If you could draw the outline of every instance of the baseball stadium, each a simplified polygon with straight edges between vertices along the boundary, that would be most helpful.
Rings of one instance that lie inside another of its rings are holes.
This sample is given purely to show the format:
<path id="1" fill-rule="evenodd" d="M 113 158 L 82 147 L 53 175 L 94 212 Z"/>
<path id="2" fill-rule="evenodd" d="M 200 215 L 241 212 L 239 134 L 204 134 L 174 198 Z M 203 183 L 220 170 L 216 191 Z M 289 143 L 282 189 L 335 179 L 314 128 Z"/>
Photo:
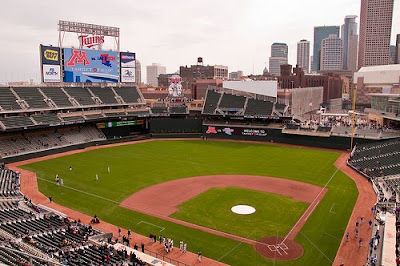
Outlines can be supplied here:
<path id="1" fill-rule="evenodd" d="M 41 83 L 36 85 L 12 84 L 0 88 L 0 263 L 7 265 L 371 265 L 396 265 L 400 167 L 399 94 L 368 94 L 370 106 L 362 110 L 356 107 L 356 91 L 349 108 L 335 109 L 331 87 L 327 84 L 290 90 L 280 90 L 282 80 L 230 81 L 210 85 L 185 78 L 183 72 L 168 77 L 168 86 L 155 89 L 142 88 L 135 79 L 136 53 L 119 51 L 119 28 L 66 21 L 58 21 L 59 35 L 79 32 L 79 48 L 65 45 L 61 38 L 58 46 L 40 46 Z M 383 79 L 394 76 L 393 89 L 398 91 L 399 67 L 388 69 L 389 75 L 380 75 L 384 69 L 360 71 L 357 77 L 363 79 L 368 75 Z M 113 38 L 117 46 L 111 51 L 102 48 L 102 43 Z M 199 57 L 196 68 L 205 67 Z"/>

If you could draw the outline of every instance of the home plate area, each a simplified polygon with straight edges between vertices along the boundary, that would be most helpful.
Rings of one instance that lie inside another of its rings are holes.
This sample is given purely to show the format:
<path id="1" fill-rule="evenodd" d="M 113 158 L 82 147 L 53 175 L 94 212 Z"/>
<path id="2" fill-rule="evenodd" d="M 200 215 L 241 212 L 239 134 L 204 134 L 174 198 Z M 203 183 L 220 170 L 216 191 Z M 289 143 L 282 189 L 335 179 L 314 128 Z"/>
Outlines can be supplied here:
<path id="1" fill-rule="evenodd" d="M 303 252 L 303 248 L 299 244 L 292 240 L 288 239 L 282 242 L 284 239 L 280 237 L 267 237 L 259 240 L 255 245 L 255 250 L 260 254 L 270 259 L 282 260 L 287 261 L 294 260 L 302 256 Z"/>

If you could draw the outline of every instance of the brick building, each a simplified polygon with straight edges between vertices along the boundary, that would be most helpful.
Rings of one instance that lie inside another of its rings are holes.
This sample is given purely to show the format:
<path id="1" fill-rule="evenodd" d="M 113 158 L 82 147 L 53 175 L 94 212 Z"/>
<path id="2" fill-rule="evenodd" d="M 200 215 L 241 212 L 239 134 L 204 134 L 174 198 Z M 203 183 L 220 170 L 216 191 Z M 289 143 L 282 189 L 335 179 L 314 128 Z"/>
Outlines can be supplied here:
<path id="1" fill-rule="evenodd" d="M 180 66 L 180 75 L 182 79 L 182 85 L 184 89 L 192 89 L 192 84 L 196 83 L 196 79 L 209 79 L 213 80 L 217 79 L 228 80 L 229 75 L 227 66 L 217 65 L 212 66 L 208 65 L 204 66 L 202 63 L 202 58 L 199 58 L 198 65 L 191 65 L 190 67 L 186 66 Z"/>

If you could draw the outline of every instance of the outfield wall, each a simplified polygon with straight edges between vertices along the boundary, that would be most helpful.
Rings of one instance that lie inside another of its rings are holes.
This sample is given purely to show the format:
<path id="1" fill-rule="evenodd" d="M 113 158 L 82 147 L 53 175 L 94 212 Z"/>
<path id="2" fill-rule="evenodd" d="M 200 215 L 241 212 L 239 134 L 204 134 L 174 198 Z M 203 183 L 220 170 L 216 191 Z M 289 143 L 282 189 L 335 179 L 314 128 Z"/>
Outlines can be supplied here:
<path id="1" fill-rule="evenodd" d="M 151 118 L 149 121 L 150 133 L 155 134 L 177 134 L 175 133 L 182 134 L 201 134 L 202 130 L 203 118 L 194 118 L 188 117 L 186 118 Z"/>
<path id="2" fill-rule="evenodd" d="M 20 161 L 22 161 L 34 158 L 42 157 L 55 154 L 74 150 L 83 149 L 94 146 L 111 144 L 125 142 L 139 140 L 141 140 L 145 137 L 143 136 L 140 138 L 120 138 L 104 140 L 100 141 L 96 141 L 80 144 L 62 147 L 48 150 L 45 150 L 37 152 L 26 154 L 19 155 L 12 157 L 4 158 L 0 158 L 0 162 L 9 163 Z"/>
<path id="3" fill-rule="evenodd" d="M 350 143 L 351 139 L 348 137 L 332 136 L 328 137 L 312 136 L 304 135 L 284 134 L 280 128 L 268 128 L 246 127 L 234 125 L 215 125 L 211 124 L 209 125 L 203 125 L 203 136 L 210 138 L 214 138 L 238 140 L 263 141 L 307 146 L 327 148 L 333 149 L 346 150 L 350 148 Z M 354 143 L 360 143 L 358 144 L 377 142 L 376 140 L 354 138 Z"/>

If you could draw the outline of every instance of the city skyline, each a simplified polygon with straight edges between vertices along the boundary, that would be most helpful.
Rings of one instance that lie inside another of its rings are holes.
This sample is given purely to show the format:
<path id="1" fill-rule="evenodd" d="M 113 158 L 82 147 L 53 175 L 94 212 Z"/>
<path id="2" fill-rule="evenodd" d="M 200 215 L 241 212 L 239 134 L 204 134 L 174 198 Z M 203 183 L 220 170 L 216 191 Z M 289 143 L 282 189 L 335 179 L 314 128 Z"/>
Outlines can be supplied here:
<path id="1" fill-rule="evenodd" d="M 286 42 L 289 47 L 289 63 L 295 66 L 297 54 L 297 42 L 302 39 L 310 40 L 312 46 L 314 26 L 333 25 L 341 26 L 346 15 L 360 15 L 361 0 L 350 1 L 340 0 L 326 13 L 322 11 L 327 6 L 319 1 L 309 0 L 287 6 L 283 3 L 274 3 L 274 8 L 285 9 L 286 19 L 280 19 L 281 15 L 273 13 L 265 17 L 265 10 L 270 10 L 270 4 L 259 1 L 248 1 L 245 6 L 238 5 L 226 12 L 227 1 L 219 1 L 212 10 L 206 8 L 207 3 L 188 3 L 177 1 L 166 3 L 159 1 L 153 4 L 136 1 L 120 1 L 108 7 L 106 16 L 101 1 L 96 5 L 75 1 L 71 1 L 57 12 L 47 13 L 32 19 L 32 14 L 40 14 L 52 1 L 23 1 L 19 0 L 0 4 L 7 11 L 0 19 L 3 26 L 1 30 L 2 37 L 1 43 L 3 48 L 1 55 L 4 63 L 0 69 L 0 82 L 33 79 L 38 82 L 40 76 L 39 57 L 39 43 L 58 45 L 57 21 L 61 19 L 121 27 L 121 50 L 128 50 L 137 53 L 137 57 L 142 63 L 142 80 L 146 80 L 143 67 L 157 61 L 173 72 L 179 70 L 179 66 L 195 64 L 197 57 L 202 56 L 206 65 L 227 65 L 230 70 L 241 69 L 247 74 L 261 74 L 270 54 L 270 45 L 275 42 Z M 395 1 L 391 44 L 395 45 L 395 37 L 400 31 L 400 1 Z M 173 5 L 175 9 L 177 4 L 179 16 L 170 16 L 165 10 Z M 131 11 L 132 15 L 121 14 L 121 6 Z M 307 20 L 301 20 L 302 16 L 298 13 L 299 7 L 307 17 Z M 322 12 L 310 11 L 316 9 Z M 210 50 L 210 43 L 214 45 Z M 25 7 L 22 11 L 20 5 Z"/>

